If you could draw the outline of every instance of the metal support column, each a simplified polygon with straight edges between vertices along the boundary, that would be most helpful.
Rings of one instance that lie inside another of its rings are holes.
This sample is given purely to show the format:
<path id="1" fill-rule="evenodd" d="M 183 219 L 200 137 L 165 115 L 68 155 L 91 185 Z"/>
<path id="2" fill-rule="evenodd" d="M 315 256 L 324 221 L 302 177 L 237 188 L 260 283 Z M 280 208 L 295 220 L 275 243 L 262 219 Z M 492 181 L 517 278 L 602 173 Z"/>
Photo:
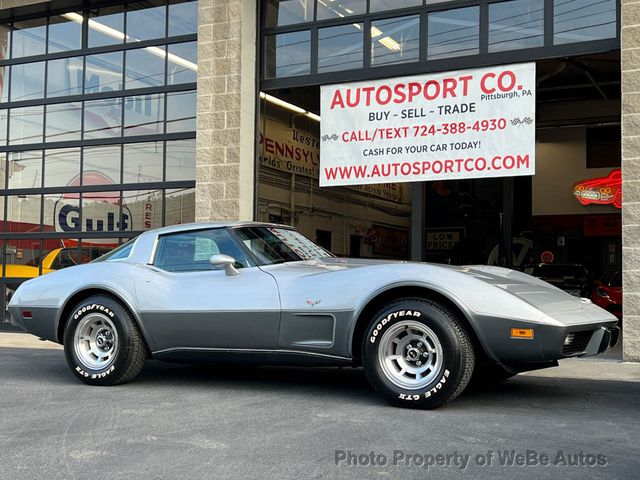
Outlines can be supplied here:
<path id="1" fill-rule="evenodd" d="M 425 230 L 425 182 L 414 182 L 412 186 L 411 234 L 411 261 L 424 261 Z"/>

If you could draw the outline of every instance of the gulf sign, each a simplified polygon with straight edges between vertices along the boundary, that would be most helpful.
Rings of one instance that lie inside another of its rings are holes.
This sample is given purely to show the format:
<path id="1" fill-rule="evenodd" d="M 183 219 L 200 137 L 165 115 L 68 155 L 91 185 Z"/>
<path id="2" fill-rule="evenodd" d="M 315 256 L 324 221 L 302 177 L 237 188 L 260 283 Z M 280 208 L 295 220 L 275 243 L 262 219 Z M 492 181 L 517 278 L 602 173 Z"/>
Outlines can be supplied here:
<path id="1" fill-rule="evenodd" d="M 82 210 L 80 206 L 80 193 L 68 193 L 62 194 L 59 200 L 55 203 L 53 211 L 53 224 L 56 232 L 116 232 L 133 230 L 131 211 L 126 205 L 122 204 L 122 215 L 120 212 L 121 200 L 119 191 L 111 192 L 87 192 L 82 194 Z M 85 172 L 83 176 L 83 185 L 97 185 L 114 184 L 113 180 L 100 172 Z M 69 186 L 80 186 L 80 180 L 79 176 L 70 181 Z"/>
<path id="2" fill-rule="evenodd" d="M 326 186 L 530 175 L 535 174 L 535 63 L 521 64 L 326 86 L 321 86 L 321 115 L 320 186 Z"/>
<path id="3" fill-rule="evenodd" d="M 598 205 L 612 205 L 618 209 L 622 209 L 622 174 L 620 169 L 615 169 L 609 175 L 592 179 L 580 181 L 573 185 L 573 193 L 577 200 L 583 205 L 597 204 Z"/>

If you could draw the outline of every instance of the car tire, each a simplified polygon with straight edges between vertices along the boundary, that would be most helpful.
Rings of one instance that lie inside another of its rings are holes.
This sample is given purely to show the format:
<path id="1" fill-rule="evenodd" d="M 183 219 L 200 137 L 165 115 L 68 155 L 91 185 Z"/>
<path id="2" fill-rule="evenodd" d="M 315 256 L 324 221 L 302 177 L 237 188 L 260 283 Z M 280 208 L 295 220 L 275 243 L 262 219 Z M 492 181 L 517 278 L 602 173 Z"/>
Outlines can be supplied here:
<path id="1" fill-rule="evenodd" d="M 97 295 L 88 298 L 76 305 L 69 317 L 64 331 L 64 347 L 67 363 L 77 378 L 88 385 L 105 386 L 121 384 L 130 381 L 140 373 L 146 359 L 146 346 L 137 325 L 128 311 L 121 303 L 109 296 Z"/>
<path id="2" fill-rule="evenodd" d="M 474 370 L 475 355 L 472 341 L 460 319 L 444 305 L 436 301 L 417 298 L 392 301 L 376 313 L 366 332 L 362 349 L 363 366 L 367 377 L 374 389 L 395 406 L 410 408 L 433 409 L 457 397 L 467 386 Z"/>

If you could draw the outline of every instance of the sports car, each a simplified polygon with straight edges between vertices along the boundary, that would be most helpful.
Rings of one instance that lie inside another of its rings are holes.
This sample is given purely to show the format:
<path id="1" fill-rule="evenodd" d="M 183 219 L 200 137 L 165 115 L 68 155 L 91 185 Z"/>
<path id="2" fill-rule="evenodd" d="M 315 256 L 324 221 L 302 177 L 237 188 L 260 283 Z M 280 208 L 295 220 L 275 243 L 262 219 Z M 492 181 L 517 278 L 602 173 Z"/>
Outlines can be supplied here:
<path id="1" fill-rule="evenodd" d="M 19 287 L 8 306 L 13 323 L 39 337 L 63 344 L 67 363 L 76 377 L 89 385 L 117 385 L 136 378 L 147 358 L 184 362 L 229 362 L 323 366 L 361 366 L 373 387 L 393 405 L 417 408 L 434 408 L 460 395 L 474 374 L 479 379 L 504 378 L 520 372 L 556 365 L 559 358 L 599 354 L 617 342 L 617 318 L 586 299 L 576 298 L 543 281 L 517 271 L 491 266 L 454 266 L 419 263 L 336 258 L 292 228 L 265 223 L 211 223 L 174 226 L 148 231 L 89 264 L 70 267 L 25 282 Z"/>

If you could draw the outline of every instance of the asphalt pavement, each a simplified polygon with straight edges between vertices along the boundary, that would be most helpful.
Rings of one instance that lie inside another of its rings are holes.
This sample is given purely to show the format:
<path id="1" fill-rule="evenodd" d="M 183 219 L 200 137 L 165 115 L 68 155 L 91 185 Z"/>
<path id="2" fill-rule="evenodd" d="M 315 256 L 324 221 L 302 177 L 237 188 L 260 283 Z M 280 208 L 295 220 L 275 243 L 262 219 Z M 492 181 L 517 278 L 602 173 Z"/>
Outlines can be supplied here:
<path id="1" fill-rule="evenodd" d="M 78 382 L 68 370 L 61 350 L 33 339 L 26 342 L 0 334 L 0 479 L 289 479 L 405 479 L 492 478 L 637 479 L 640 473 L 640 365 L 608 361 L 578 360 L 566 361 L 558 368 L 518 376 L 505 383 L 469 391 L 453 402 L 435 411 L 417 411 L 390 407 L 370 389 L 361 369 L 321 369 L 175 365 L 150 360 L 136 382 L 116 387 L 89 387 Z"/>

